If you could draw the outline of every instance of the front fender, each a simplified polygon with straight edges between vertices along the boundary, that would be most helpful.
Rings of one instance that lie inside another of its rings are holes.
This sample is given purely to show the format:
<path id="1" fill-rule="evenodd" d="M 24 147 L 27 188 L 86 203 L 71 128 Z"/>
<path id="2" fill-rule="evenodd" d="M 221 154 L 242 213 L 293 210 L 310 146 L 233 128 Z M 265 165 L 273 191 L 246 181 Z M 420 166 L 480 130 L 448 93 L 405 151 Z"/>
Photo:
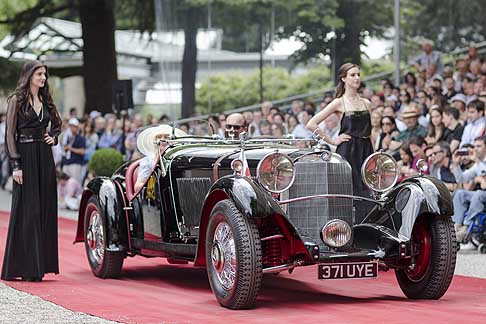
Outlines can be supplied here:
<path id="1" fill-rule="evenodd" d="M 259 218 L 264 217 L 278 213 L 283 215 L 285 214 L 278 203 L 272 198 L 270 194 L 246 177 L 234 176 L 228 176 L 219 179 L 211 188 L 208 197 L 212 194 L 211 193 L 217 190 L 223 191 L 234 203 L 237 209 L 245 216 L 252 218 Z"/>
<path id="2" fill-rule="evenodd" d="M 119 189 L 118 185 L 112 179 L 105 177 L 97 177 L 89 182 L 83 193 L 80 204 L 75 242 L 83 242 L 85 237 L 84 228 L 84 221 L 87 202 L 91 196 L 95 196 L 99 205 L 101 214 L 105 222 L 106 226 L 105 230 L 106 236 L 106 242 L 107 250 L 116 252 L 121 251 L 127 251 L 128 245 L 128 238 L 127 225 L 125 217 L 123 193 Z"/>
<path id="3" fill-rule="evenodd" d="M 205 246 L 206 232 L 207 226 L 211 212 L 216 203 L 225 199 L 230 199 L 241 213 L 243 215 L 250 218 L 261 218 L 277 214 L 286 215 L 278 203 L 263 189 L 258 186 L 251 180 L 246 177 L 236 176 L 231 175 L 223 177 L 213 184 L 205 199 L 201 214 L 199 235 L 197 252 L 196 256 L 195 265 L 205 265 L 205 259 L 204 252 Z"/>
<path id="4" fill-rule="evenodd" d="M 453 214 L 452 199 L 449 191 L 445 185 L 437 179 L 426 176 L 417 176 L 405 180 L 385 196 L 385 200 L 384 207 L 380 210 L 379 208 L 375 208 L 366 219 L 366 222 L 381 224 L 391 220 L 392 225 L 398 233 L 409 239 L 411 236 L 412 230 L 416 220 L 421 214 L 438 214 L 450 216 Z"/>

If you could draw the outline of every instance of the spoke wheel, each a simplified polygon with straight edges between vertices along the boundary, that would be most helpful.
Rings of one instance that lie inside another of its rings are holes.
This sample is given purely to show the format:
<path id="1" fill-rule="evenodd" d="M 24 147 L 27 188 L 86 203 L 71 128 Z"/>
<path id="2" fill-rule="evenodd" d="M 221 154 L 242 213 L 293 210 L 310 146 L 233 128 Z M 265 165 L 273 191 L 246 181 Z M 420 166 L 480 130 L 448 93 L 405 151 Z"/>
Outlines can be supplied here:
<path id="1" fill-rule="evenodd" d="M 211 213 L 206 234 L 206 262 L 209 281 L 217 300 L 222 306 L 232 309 L 245 309 L 254 307 L 257 295 L 260 289 L 262 278 L 262 259 L 261 244 L 258 229 L 255 223 L 242 215 L 230 200 L 223 200 L 215 205 Z"/>
<path id="2" fill-rule="evenodd" d="M 95 196 L 93 196 L 88 199 L 84 220 L 85 247 L 89 264 L 94 275 L 101 278 L 112 278 L 120 275 L 125 255 L 123 253 L 117 252 L 107 251 L 106 236 L 106 226 L 105 219 L 100 209 L 99 204 Z"/>
<path id="3" fill-rule="evenodd" d="M 215 270 L 215 274 L 224 290 L 229 290 L 233 289 L 235 283 L 236 265 L 236 251 L 233 233 L 228 223 L 224 222 L 220 222 L 215 231 L 213 239 L 213 245 L 211 252 L 212 265 Z M 218 216 L 222 218 L 222 215 Z"/>
<path id="4" fill-rule="evenodd" d="M 457 245 L 454 228 L 450 216 L 444 215 L 422 215 L 417 219 L 412 232 L 411 243 L 413 256 L 413 260 L 411 264 L 404 268 L 396 271 L 396 276 L 402 290 L 407 297 L 414 299 L 439 299 L 445 294 L 452 280 L 455 268 L 457 249 Z"/>
<path id="5" fill-rule="evenodd" d="M 431 257 L 432 249 L 432 239 L 430 229 L 425 221 L 421 221 L 416 223 L 413 230 L 411 243 L 414 248 L 414 252 L 416 255 L 414 264 L 406 268 L 405 272 L 410 281 L 418 282 L 423 279 L 427 272 L 430 266 Z"/>

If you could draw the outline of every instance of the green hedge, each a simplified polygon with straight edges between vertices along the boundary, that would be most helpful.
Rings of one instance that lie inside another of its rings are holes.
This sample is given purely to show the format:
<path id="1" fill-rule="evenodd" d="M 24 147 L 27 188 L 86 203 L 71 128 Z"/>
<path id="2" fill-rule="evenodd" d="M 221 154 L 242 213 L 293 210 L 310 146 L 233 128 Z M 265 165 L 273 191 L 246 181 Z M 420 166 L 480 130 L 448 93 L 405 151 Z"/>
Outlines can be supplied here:
<path id="1" fill-rule="evenodd" d="M 117 150 L 110 148 L 105 149 L 100 149 L 94 152 L 88 164 L 88 170 L 92 172 L 97 176 L 105 176 L 110 177 L 113 173 L 118 168 L 122 165 L 123 161 L 123 157 L 121 153 Z"/>

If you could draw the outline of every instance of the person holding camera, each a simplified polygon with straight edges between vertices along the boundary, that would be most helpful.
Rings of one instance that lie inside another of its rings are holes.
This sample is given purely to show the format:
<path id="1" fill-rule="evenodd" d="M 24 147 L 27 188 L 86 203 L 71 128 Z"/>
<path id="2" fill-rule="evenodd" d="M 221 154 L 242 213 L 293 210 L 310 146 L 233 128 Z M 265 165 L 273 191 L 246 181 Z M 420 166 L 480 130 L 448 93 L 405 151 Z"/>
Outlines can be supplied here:
<path id="1" fill-rule="evenodd" d="M 482 136 L 475 139 L 472 154 L 475 161 L 474 165 L 467 170 L 463 171 L 460 165 L 463 158 L 461 150 L 457 150 L 453 155 L 451 168 L 457 182 L 464 184 L 470 182 L 470 186 L 467 185 L 463 186 L 467 189 L 459 189 L 454 193 L 453 198 L 454 211 L 453 220 L 455 222 L 456 234 L 458 241 L 462 241 L 465 237 L 469 224 L 473 221 L 476 216 L 484 210 L 484 205 L 486 202 L 486 136 Z"/>

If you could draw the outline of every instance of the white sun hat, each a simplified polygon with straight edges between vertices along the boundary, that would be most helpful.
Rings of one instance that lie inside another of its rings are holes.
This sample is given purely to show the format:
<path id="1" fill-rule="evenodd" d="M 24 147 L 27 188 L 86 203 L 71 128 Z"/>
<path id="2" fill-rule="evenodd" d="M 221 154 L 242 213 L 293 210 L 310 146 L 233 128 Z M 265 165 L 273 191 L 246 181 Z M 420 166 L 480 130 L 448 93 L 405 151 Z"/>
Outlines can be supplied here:
<path id="1" fill-rule="evenodd" d="M 167 135 L 171 135 L 173 131 L 173 126 L 163 124 L 161 125 L 150 127 L 142 131 L 137 137 L 137 148 L 143 155 L 147 156 L 155 154 L 156 147 L 154 144 L 157 135 L 161 135 L 162 134 Z M 183 131 L 177 128 L 176 127 L 174 133 L 176 137 L 186 136 L 187 134 Z"/>

